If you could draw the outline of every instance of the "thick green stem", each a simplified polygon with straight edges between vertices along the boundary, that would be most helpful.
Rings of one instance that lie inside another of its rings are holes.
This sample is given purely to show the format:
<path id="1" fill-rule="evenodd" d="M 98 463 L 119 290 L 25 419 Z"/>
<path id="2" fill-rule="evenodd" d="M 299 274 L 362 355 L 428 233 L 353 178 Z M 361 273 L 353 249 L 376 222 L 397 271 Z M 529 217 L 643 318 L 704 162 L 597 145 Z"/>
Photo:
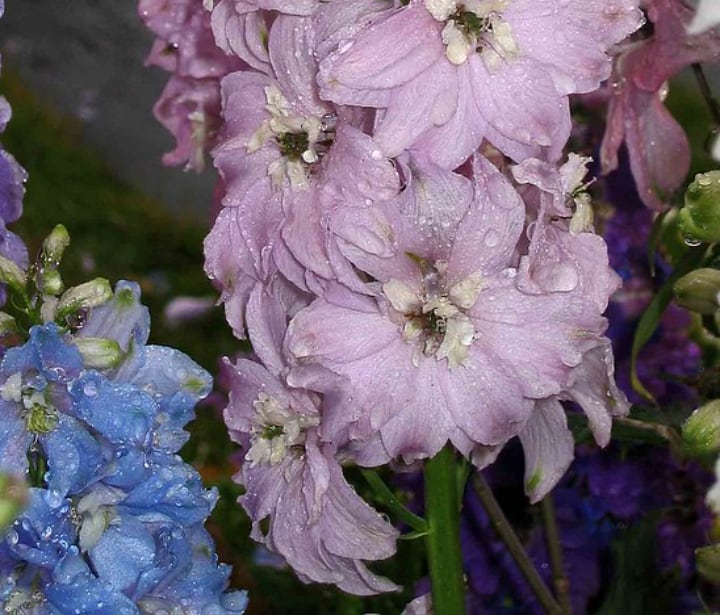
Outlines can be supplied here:
<path id="1" fill-rule="evenodd" d="M 428 533 L 425 537 L 432 591 L 433 612 L 442 615 L 465 615 L 465 593 L 460 542 L 459 504 L 456 465 L 454 452 L 451 446 L 447 445 L 437 455 L 425 464 L 425 516 L 428 526 Z"/>
<path id="2" fill-rule="evenodd" d="M 572 611 L 569 589 L 570 591 L 569 581 L 565 573 L 563 558 L 562 547 L 558 530 L 552 495 L 548 493 L 541 503 L 542 513 L 551 565 L 555 590 L 555 595 L 564 615 L 571 615 Z"/>
<path id="3" fill-rule="evenodd" d="M 516 563 L 541 604 L 549 615 L 563 615 L 560 607 L 541 578 L 495 498 L 491 489 L 480 472 L 475 474 L 475 489 L 496 531 L 505 544 Z"/>

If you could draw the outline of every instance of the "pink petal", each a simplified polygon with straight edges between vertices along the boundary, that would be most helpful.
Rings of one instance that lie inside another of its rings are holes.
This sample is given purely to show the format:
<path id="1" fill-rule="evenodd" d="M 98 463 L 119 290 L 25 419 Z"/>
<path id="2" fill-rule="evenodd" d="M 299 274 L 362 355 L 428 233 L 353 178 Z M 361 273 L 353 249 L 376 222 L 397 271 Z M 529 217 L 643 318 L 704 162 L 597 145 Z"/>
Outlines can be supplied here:
<path id="1" fill-rule="evenodd" d="M 341 43 L 337 50 L 321 62 L 318 80 L 321 88 L 321 96 L 339 104 L 355 104 L 368 105 L 367 91 L 387 90 L 407 83 L 445 55 L 440 36 L 440 24 L 436 22 L 422 4 L 414 3 L 406 8 L 400 9 L 388 17 L 369 26 L 350 42 Z"/>
<path id="2" fill-rule="evenodd" d="M 525 472 L 524 476 L 526 492 L 533 504 L 544 498 L 553 488 L 563 476 L 572 462 L 574 454 L 574 442 L 572 434 L 568 428 L 564 408 L 555 398 L 536 401 L 535 407 L 524 429 L 519 435 L 525 453 Z"/>
<path id="3" fill-rule="evenodd" d="M 448 266 L 448 278 L 451 285 L 479 271 L 485 276 L 494 276 L 510 265 L 519 238 L 523 228 L 525 215 L 525 205 L 506 178 L 489 162 L 480 155 L 474 159 L 473 172 L 475 193 L 473 203 L 457 229 L 453 250 Z"/>

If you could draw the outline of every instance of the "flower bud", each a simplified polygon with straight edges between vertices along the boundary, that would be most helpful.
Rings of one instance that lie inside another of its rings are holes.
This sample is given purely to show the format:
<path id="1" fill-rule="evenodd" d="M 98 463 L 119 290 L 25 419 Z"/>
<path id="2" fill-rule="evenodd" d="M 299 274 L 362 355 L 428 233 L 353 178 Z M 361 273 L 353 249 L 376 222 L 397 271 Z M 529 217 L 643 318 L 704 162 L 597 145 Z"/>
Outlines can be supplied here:
<path id="1" fill-rule="evenodd" d="M 678 214 L 678 226 L 688 243 L 703 242 L 711 243 L 720 240 L 720 169 L 696 175 L 695 179 L 690 185 L 685 195 L 685 204 Z"/>
<path id="2" fill-rule="evenodd" d="M 45 296 L 40 308 L 41 322 L 52 322 L 56 320 L 57 312 L 58 298 L 51 295 Z"/>
<path id="3" fill-rule="evenodd" d="M 18 289 L 24 288 L 26 283 L 26 273 L 13 261 L 3 256 L 0 256 L 0 281 L 7 284 L 13 288 Z"/>
<path id="4" fill-rule="evenodd" d="M 110 369 L 116 367 L 122 359 L 123 353 L 117 341 L 104 338 L 90 337 L 74 338 L 73 343 L 79 351 L 82 356 L 85 367 L 96 369 Z"/>
<path id="5" fill-rule="evenodd" d="M 74 311 L 85 308 L 90 308 L 98 306 L 109 300 L 112 296 L 112 290 L 107 279 L 101 278 L 97 278 L 93 280 L 68 289 L 61 297 L 57 307 L 59 316 L 65 316 Z"/>
<path id="6" fill-rule="evenodd" d="M 691 311 L 703 314 L 714 314 L 720 306 L 719 296 L 720 288 L 720 270 L 708 268 L 702 268 L 690 272 L 679 279 L 674 286 L 675 299 L 679 305 Z"/>
<path id="7" fill-rule="evenodd" d="M 714 400 L 696 409 L 684 423 L 682 429 L 682 437 L 685 449 L 690 455 L 703 456 L 720 452 L 720 400 Z"/>
<path id="8" fill-rule="evenodd" d="M 720 584 L 720 544 L 714 544 L 701 547 L 695 550 L 696 570 L 706 580 L 714 584 Z"/>
<path id="9" fill-rule="evenodd" d="M 64 289 L 64 284 L 61 276 L 57 269 L 51 268 L 53 269 L 45 269 L 40 276 L 40 290 L 45 294 L 55 296 L 59 295 Z"/>
<path id="10" fill-rule="evenodd" d="M 70 237 L 66 228 L 62 225 L 58 223 L 44 241 L 42 251 L 44 264 L 48 264 L 57 266 L 62 258 L 64 252 L 70 243 Z"/>
<path id="11" fill-rule="evenodd" d="M 0 312 L 0 335 L 3 335 L 7 333 L 14 333 L 19 331 L 18 326 L 14 317 L 4 312 Z"/>
<path id="12" fill-rule="evenodd" d="M 0 530 L 4 529 L 14 521 L 26 505 L 28 497 L 28 489 L 26 484 L 21 479 L 4 474 L 0 474 Z"/>

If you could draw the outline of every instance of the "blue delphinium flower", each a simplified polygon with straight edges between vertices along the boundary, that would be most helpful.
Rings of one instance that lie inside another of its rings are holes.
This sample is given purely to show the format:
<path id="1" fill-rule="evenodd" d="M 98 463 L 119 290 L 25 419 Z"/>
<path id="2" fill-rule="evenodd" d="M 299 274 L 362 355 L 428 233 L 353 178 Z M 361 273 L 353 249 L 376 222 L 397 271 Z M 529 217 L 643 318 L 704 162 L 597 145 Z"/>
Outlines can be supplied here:
<path id="1" fill-rule="evenodd" d="M 52 321 L 30 327 L 26 343 L 7 349 L 0 364 L 0 471 L 27 477 L 33 486 L 28 507 L 7 531 L 0 547 L 0 604 L 10 613 L 155 613 L 202 614 L 243 613 L 246 603 L 245 592 L 225 592 L 230 568 L 217 562 L 213 543 L 203 526 L 217 499 L 217 491 L 204 489 L 200 475 L 176 454 L 188 438 L 183 426 L 194 417 L 193 406 L 211 390 L 211 376 L 178 350 L 148 345 L 149 316 L 140 302 L 138 285 L 121 281 L 111 299 L 89 310 L 82 308 L 82 319 L 72 318 L 73 327 Z M 42 309 L 42 313 L 59 314 L 59 309 Z"/>

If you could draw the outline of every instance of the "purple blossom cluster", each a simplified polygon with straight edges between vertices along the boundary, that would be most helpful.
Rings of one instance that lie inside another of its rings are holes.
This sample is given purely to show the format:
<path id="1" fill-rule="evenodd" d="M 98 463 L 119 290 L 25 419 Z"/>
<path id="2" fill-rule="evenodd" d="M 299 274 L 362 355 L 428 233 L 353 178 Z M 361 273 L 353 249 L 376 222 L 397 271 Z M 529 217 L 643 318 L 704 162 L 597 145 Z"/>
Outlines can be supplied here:
<path id="1" fill-rule="evenodd" d="M 244 66 L 240 60 L 227 56 L 216 46 L 209 26 L 210 19 L 201 2 L 194 0 L 175 1 L 159 0 L 140 0 L 139 13 L 147 28 L 157 36 L 146 61 L 146 65 L 158 67 L 170 73 L 170 78 L 153 110 L 156 118 L 176 139 L 176 148 L 163 156 L 163 163 L 169 166 L 184 165 L 185 169 L 200 171 L 204 168 L 206 151 L 215 144 L 216 134 L 220 124 L 220 80 L 223 76 Z"/>
<path id="2" fill-rule="evenodd" d="M 147 345 L 149 314 L 139 302 L 139 289 L 134 283 L 120 282 L 111 300 L 92 310 L 83 326 L 72 333 L 52 322 L 31 327 L 26 343 L 6 349 L 0 361 L 0 472 L 26 477 L 31 484 L 29 504 L 6 532 L 0 544 L 0 599 L 7 612 L 20 613 L 218 613 L 243 613 L 247 602 L 244 592 L 224 593 L 230 568 L 217 562 L 213 542 L 203 526 L 217 498 L 216 491 L 204 489 L 200 475 L 176 454 L 189 436 L 182 428 L 193 416 L 193 406 L 211 390 L 211 376 L 182 353 L 167 347 Z M 120 360 L 98 366 L 97 340 L 122 351 Z"/>
<path id="3" fill-rule="evenodd" d="M 492 463 L 508 441 L 519 436 L 526 459 L 524 486 L 532 501 L 539 501 L 563 476 L 575 453 L 563 403 L 572 401 L 584 410 L 597 444 L 607 445 L 613 416 L 627 413 L 627 399 L 614 383 L 613 358 L 603 313 L 620 280 L 609 267 L 606 244 L 592 229 L 592 208 L 584 180 L 587 159 L 572 153 L 560 162 L 571 129 L 569 95 L 593 91 L 612 74 L 610 50 L 637 29 L 643 21 L 637 0 L 557 2 L 553 0 L 412 0 L 408 3 L 241 0 L 204 1 L 210 19 L 181 20 L 193 37 L 177 41 L 177 63 L 211 32 L 229 61 L 239 64 L 220 81 L 221 122 L 211 154 L 220 175 L 220 211 L 205 242 L 206 270 L 221 291 L 227 319 L 237 337 L 251 341 L 255 355 L 232 363 L 232 389 L 225 417 L 232 438 L 242 445 L 245 459 L 236 478 L 247 490 L 240 500 L 253 522 L 252 536 L 283 557 L 305 581 L 331 582 L 352 593 L 368 594 L 395 589 L 395 584 L 372 573 L 364 564 L 393 554 L 398 531 L 361 499 L 343 477 L 342 465 L 378 466 L 390 462 L 407 464 L 432 457 L 449 442 L 479 468 Z M 200 1 L 161 2 L 164 14 L 201 14 Z"/>

